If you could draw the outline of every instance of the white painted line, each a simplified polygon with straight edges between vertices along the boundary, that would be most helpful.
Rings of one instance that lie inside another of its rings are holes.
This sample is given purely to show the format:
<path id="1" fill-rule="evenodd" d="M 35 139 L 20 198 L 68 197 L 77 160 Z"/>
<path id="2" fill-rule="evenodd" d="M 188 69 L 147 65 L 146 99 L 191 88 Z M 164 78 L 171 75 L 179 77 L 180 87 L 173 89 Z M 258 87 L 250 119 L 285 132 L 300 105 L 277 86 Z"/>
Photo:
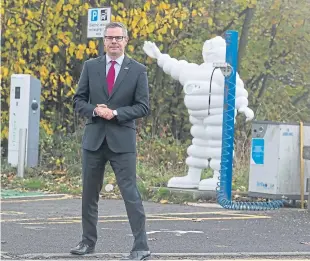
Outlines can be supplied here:
<path id="1" fill-rule="evenodd" d="M 172 233 L 176 235 L 174 236 L 180 236 L 184 234 L 190 234 L 188 233 L 195 234 L 204 234 L 204 232 L 202 231 L 191 231 L 175 230 L 171 230 L 161 229 L 163 230 L 150 231 L 146 232 L 147 235 L 159 233 Z M 127 234 L 127 236 L 133 237 L 133 235 L 131 234 Z"/>
<path id="2" fill-rule="evenodd" d="M 152 231 L 146 232 L 147 235 L 151 234 L 160 233 L 168 233 L 183 234 L 191 233 L 198 234 L 202 234 L 205 232 L 201 231 L 190 231 L 174 230 L 160 230 L 158 231 Z"/>

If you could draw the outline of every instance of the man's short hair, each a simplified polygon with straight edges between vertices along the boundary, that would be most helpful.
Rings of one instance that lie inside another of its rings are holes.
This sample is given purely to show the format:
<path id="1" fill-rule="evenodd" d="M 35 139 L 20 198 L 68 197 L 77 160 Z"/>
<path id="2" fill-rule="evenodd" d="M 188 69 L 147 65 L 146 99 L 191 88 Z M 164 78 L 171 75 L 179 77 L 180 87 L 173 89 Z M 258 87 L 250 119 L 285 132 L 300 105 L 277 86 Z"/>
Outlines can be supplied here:
<path id="1" fill-rule="evenodd" d="M 122 28 L 123 32 L 123 36 L 127 36 L 126 37 L 128 36 L 128 32 L 126 26 L 123 24 L 119 22 L 112 22 L 108 24 L 107 24 L 104 31 L 104 36 L 106 35 L 107 31 L 107 29 L 112 28 Z"/>

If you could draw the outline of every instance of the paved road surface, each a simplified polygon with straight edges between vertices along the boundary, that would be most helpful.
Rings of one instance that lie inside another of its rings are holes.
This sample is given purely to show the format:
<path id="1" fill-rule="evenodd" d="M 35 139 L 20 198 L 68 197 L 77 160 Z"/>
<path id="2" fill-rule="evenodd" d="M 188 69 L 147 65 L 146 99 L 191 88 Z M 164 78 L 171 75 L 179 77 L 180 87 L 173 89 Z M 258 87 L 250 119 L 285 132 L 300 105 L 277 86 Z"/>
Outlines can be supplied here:
<path id="1" fill-rule="evenodd" d="M 293 209 L 284 209 L 262 212 L 231 211 L 223 209 L 215 204 L 199 204 L 194 206 L 180 205 L 160 204 L 144 202 L 147 215 L 147 229 L 150 247 L 154 255 L 152 259 L 191 259 L 238 258 L 254 257 L 259 258 L 270 256 L 274 258 L 283 257 L 310 258 L 310 214 L 307 210 Z M 4 199 L 1 203 L 1 243 L 2 259 L 10 258 L 35 259 L 78 259 L 68 254 L 69 250 L 80 240 L 81 226 L 80 212 L 81 199 L 60 195 L 53 197 L 44 197 Z M 99 221 L 98 225 L 99 237 L 96 249 L 96 254 L 87 258 L 98 260 L 98 258 L 118 258 L 121 253 L 126 253 L 131 250 L 132 238 L 123 202 L 119 200 L 101 200 L 99 210 Z"/>

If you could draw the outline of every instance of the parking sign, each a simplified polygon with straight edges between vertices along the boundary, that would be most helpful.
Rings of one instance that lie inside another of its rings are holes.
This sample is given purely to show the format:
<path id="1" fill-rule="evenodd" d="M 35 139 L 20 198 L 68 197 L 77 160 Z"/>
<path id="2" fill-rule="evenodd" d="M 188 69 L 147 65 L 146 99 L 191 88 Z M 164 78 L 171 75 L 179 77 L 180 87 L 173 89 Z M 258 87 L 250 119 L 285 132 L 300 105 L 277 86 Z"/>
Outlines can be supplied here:
<path id="1" fill-rule="evenodd" d="M 111 8 L 109 7 L 104 7 L 100 8 L 94 8 L 88 9 L 88 18 L 87 37 L 90 38 L 98 38 L 103 37 L 104 30 L 107 23 L 108 24 L 111 20 Z"/>
<path id="2" fill-rule="evenodd" d="M 91 10 L 91 21 L 93 22 L 98 20 L 98 10 Z"/>

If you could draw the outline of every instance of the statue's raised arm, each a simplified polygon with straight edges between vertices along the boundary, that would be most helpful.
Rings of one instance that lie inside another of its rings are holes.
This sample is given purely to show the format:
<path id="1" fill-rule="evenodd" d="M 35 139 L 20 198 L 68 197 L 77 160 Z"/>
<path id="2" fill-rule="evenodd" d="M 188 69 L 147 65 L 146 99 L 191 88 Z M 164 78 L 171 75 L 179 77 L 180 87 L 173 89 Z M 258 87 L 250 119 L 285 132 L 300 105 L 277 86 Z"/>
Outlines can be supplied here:
<path id="1" fill-rule="evenodd" d="M 180 80 L 181 70 L 189 64 L 187 61 L 183 60 L 178 60 L 174 58 L 170 57 L 170 55 L 161 53 L 161 52 L 154 42 L 146 41 L 144 43 L 143 49 L 146 54 L 150 57 L 157 60 L 157 63 L 160 68 L 162 68 L 165 73 L 169 75 L 174 79 L 176 80 Z"/>
<path id="2" fill-rule="evenodd" d="M 145 41 L 144 43 L 143 50 L 148 56 L 154 59 L 159 59 L 159 58 L 162 54 L 158 47 L 157 47 L 155 43 L 149 41 Z"/>

